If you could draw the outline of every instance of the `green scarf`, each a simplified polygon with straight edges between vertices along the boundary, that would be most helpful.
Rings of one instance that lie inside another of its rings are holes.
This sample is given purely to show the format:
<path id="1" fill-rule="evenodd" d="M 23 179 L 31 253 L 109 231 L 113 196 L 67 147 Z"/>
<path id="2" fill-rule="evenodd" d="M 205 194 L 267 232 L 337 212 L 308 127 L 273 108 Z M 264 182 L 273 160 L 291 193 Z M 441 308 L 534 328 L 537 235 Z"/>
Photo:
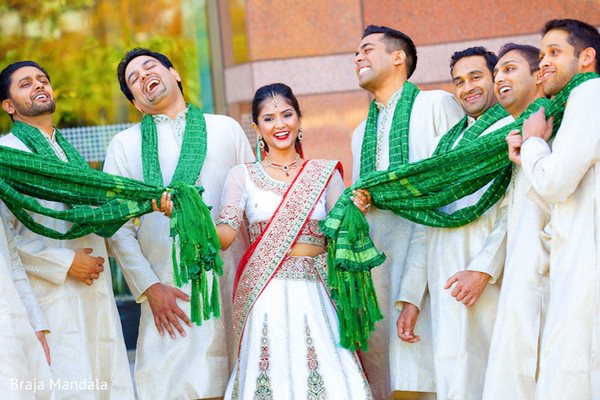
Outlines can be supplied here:
<path id="1" fill-rule="evenodd" d="M 401 96 L 396 105 L 389 135 L 389 169 L 408 163 L 409 157 L 409 149 L 408 138 L 410 118 L 414 102 L 419 90 L 415 85 L 407 81 L 403 86 Z M 360 176 L 376 171 L 377 126 L 378 112 L 377 106 L 374 99 L 371 103 L 366 123 L 361 152 L 361 157 Z"/>
<path id="2" fill-rule="evenodd" d="M 200 109 L 188 103 L 188 110 L 186 120 L 186 126 L 180 155 L 177 166 L 173 175 L 172 182 L 177 182 L 182 181 L 189 185 L 194 185 L 200 174 L 206 155 L 207 147 L 206 124 L 204 116 Z M 144 182 L 156 186 L 163 186 L 163 181 L 158 154 L 158 143 L 156 126 L 151 115 L 147 115 L 142 119 L 141 126 L 141 147 Z"/>
<path id="3" fill-rule="evenodd" d="M 499 104 L 496 104 L 484 112 L 468 130 L 464 132 L 457 146 L 467 144 L 478 137 L 487 129 L 496 122 L 510 114 Z M 451 150 L 457 140 L 463 132 L 468 122 L 468 116 L 465 115 L 462 120 L 455 125 L 441 138 L 432 156 L 436 156 Z"/>
<path id="4" fill-rule="evenodd" d="M 164 188 L 150 186 L 138 181 L 101 172 L 86 166 L 63 162 L 56 157 L 46 157 L 6 147 L 0 145 L 0 198 L 20 221 L 30 230 L 40 235 L 61 240 L 70 240 L 93 233 L 109 238 L 128 220 L 152 211 L 150 200 L 155 199 L 159 201 Z M 60 232 L 44 226 L 35 221 L 27 211 L 74 223 L 67 232 Z M 38 199 L 75 204 L 75 207 L 65 210 L 55 210 L 41 205 Z"/>
<path id="5" fill-rule="evenodd" d="M 571 90 L 583 81 L 598 77 L 597 73 L 578 74 L 552 101 L 539 99 L 514 123 L 436 157 L 400 166 L 388 171 L 375 172 L 360 178 L 354 185 L 347 189 L 321 226 L 328 239 L 329 286 L 338 309 L 342 345 L 347 348 L 366 347 L 368 337 L 375 321 L 381 318 L 370 276 L 370 269 L 383 261 L 384 256 L 379 253 L 368 236 L 369 227 L 364 217 L 351 202 L 352 189 L 369 188 L 375 206 L 392 211 L 406 218 L 431 226 L 451 227 L 465 225 L 473 220 L 503 195 L 503 185 L 494 188 L 496 181 L 509 183 L 511 163 L 507 158 L 506 134 L 512 129 L 520 127 L 524 118 L 544 104 L 547 116 L 554 115 L 554 130 L 558 130 L 566 100 Z M 33 232 L 56 239 L 73 239 L 93 232 L 108 238 L 124 223 L 130 219 L 151 212 L 150 199 L 159 200 L 164 188 L 94 170 L 88 167 L 60 161 L 55 157 L 45 157 L 0 146 L 0 197 L 17 217 Z M 212 222 L 196 188 L 176 184 L 171 186 L 176 213 L 190 223 L 189 240 L 179 240 L 180 249 L 189 248 L 196 254 L 198 263 L 207 261 L 203 258 L 203 246 L 218 248 L 219 244 L 214 231 L 196 229 L 197 220 Z M 438 208 L 479 189 L 494 180 L 477 205 L 462 209 L 450 214 L 441 213 Z M 55 231 L 35 222 L 26 211 L 72 222 L 73 226 L 65 233 Z M 43 207 L 36 198 L 79 205 L 72 209 L 59 211 Z M 343 320 L 352 313 L 339 311 L 341 307 L 352 307 L 359 323 Z"/>
<path id="6" fill-rule="evenodd" d="M 49 143 L 41 131 L 37 128 L 19 121 L 16 121 L 11 131 L 13 135 L 23 142 L 33 153 L 41 155 L 45 157 L 56 158 L 58 157 Z M 58 144 L 62 149 L 70 162 L 82 166 L 90 168 L 89 165 L 77 150 L 63 137 L 59 130 L 55 128 L 55 137 Z"/>
<path id="7" fill-rule="evenodd" d="M 170 219 L 171 233 L 173 238 L 172 253 L 175 284 L 180 287 L 189 281 L 192 289 L 191 302 L 191 321 L 196 322 L 201 321 L 200 308 L 200 294 L 202 298 L 202 310 L 206 320 L 212 315 L 221 316 L 218 298 L 218 277 L 223 274 L 219 251 L 220 247 L 215 229 L 208 209 L 200 197 L 187 190 L 172 195 L 173 201 L 183 200 L 179 197 L 186 195 L 188 202 L 198 202 L 197 206 L 204 211 L 201 215 L 183 214 L 173 212 Z M 202 110 L 188 103 L 185 131 L 180 155 L 171 184 L 193 186 L 198 179 L 206 156 L 207 148 L 206 122 Z M 144 183 L 162 188 L 163 181 L 158 154 L 158 142 L 156 125 L 151 115 L 145 115 L 141 122 L 141 147 Z M 181 244 L 188 241 L 187 233 L 199 229 L 201 236 L 211 238 L 200 250 L 187 246 L 182 247 L 179 264 L 176 259 L 176 236 Z M 212 295 L 208 295 L 207 272 L 213 270 Z M 197 255 L 199 251 L 202 257 L 198 260 Z M 201 194 L 203 189 L 197 188 Z"/>
<path id="8" fill-rule="evenodd" d="M 369 235 L 369 226 L 365 218 L 350 200 L 353 190 L 364 188 L 370 191 L 373 205 L 381 209 L 389 210 L 414 222 L 435 227 L 459 227 L 474 221 L 502 197 L 510 181 L 512 165 L 507 156 L 506 136 L 512 129 L 521 129 L 523 120 L 541 107 L 545 107 L 547 117 L 554 115 L 554 133 L 559 128 L 566 101 L 572 89 L 584 81 L 599 77 L 595 73 L 577 74 L 552 101 L 542 98 L 532 103 L 526 112 L 519 116 L 516 121 L 484 136 L 433 157 L 413 163 L 398 166 L 386 171 L 373 172 L 362 177 L 346 190 L 320 226 L 328 240 L 328 282 L 332 299 L 336 302 L 340 324 L 341 345 L 352 350 L 358 346 L 364 349 L 368 348 L 367 341 L 376 321 L 381 319 L 370 273 L 371 269 L 385 261 L 385 256 L 376 249 Z M 456 211 L 451 214 L 444 213 L 438 209 L 474 192 L 492 182 L 477 204 Z"/>
<path id="9" fill-rule="evenodd" d="M 222 273 L 222 262 L 218 253 L 220 246 L 209 209 L 201 199 L 202 188 L 189 185 L 181 181 L 175 181 L 166 188 L 162 187 L 162 175 L 159 184 L 146 184 L 138 181 L 93 170 L 75 149 L 57 132 L 56 139 L 71 162 L 66 163 L 58 159 L 49 143 L 36 128 L 17 122 L 12 132 L 35 153 L 32 154 L 0 146 L 0 197 L 17 218 L 29 229 L 38 234 L 57 239 L 68 240 L 94 233 L 104 237 L 110 237 L 128 220 L 152 212 L 150 200 L 155 198 L 159 203 L 163 190 L 171 192 L 174 205 L 171 221 L 171 234 L 174 244 L 173 251 L 174 277 L 179 285 L 191 280 L 192 290 L 192 321 L 200 325 L 202 320 L 220 316 L 216 278 L 213 280 L 212 295 L 208 294 L 206 271 L 213 269 L 213 273 Z M 73 226 L 66 232 L 59 232 L 37 223 L 27 211 L 71 222 Z M 43 207 L 36 198 L 70 204 L 72 209 L 58 211 Z M 205 132 L 204 124 L 195 120 L 190 126 L 203 125 L 199 131 Z M 179 263 L 177 259 L 175 243 L 177 237 L 179 245 Z M 200 312 L 200 292 L 202 296 L 202 316 Z M 183 158 L 192 158 L 188 150 Z M 196 143 L 195 149 L 202 148 Z M 201 164 L 195 169 L 200 170 Z"/>

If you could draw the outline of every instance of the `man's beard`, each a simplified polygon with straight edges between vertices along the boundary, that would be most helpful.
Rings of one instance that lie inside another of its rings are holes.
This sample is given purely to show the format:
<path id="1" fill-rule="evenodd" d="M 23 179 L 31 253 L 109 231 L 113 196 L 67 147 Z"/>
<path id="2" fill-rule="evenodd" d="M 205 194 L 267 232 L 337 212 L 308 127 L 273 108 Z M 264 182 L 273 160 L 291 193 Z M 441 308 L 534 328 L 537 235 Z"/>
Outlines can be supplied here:
<path id="1" fill-rule="evenodd" d="M 575 57 L 569 64 L 559 71 L 557 71 L 556 76 L 552 80 L 548 82 L 544 85 L 543 81 L 542 86 L 544 93 L 548 96 L 553 96 L 559 93 L 571 80 L 579 71 L 578 68 L 578 61 Z"/>
<path id="2" fill-rule="evenodd" d="M 22 104 L 14 102 L 13 104 L 17 112 L 23 116 L 34 117 L 42 115 L 50 114 L 54 113 L 55 109 L 55 100 L 51 98 L 51 101 L 47 102 L 41 104 L 32 102 L 28 104 Z"/>

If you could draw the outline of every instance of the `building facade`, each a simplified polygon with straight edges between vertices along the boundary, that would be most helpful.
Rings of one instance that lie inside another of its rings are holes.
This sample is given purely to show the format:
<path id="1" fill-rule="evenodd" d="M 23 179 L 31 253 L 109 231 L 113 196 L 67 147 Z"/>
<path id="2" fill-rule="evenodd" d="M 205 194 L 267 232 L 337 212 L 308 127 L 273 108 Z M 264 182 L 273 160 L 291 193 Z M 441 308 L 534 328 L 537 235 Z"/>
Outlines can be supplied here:
<path id="1" fill-rule="evenodd" d="M 600 0 L 532 0 L 525 2 L 434 0 L 411 1 L 405 0 L 175 0 L 18 0 L 0 3 L 0 65 L 24 59 L 35 59 L 49 71 L 57 98 L 57 123 L 58 128 L 119 124 L 137 122 L 142 117 L 120 92 L 116 76 L 116 65 L 127 50 L 138 46 L 150 48 L 168 55 L 182 76 L 186 98 L 206 111 L 227 114 L 237 119 L 244 127 L 251 141 L 255 140 L 250 114 L 252 93 L 262 85 L 275 82 L 287 83 L 298 96 L 303 113 L 304 144 L 306 156 L 313 158 L 332 158 L 341 160 L 346 171 L 345 182 L 350 183 L 351 160 L 350 141 L 353 129 L 366 117 L 371 97 L 358 87 L 353 58 L 363 30 L 368 24 L 385 25 L 401 30 L 412 37 L 417 46 L 419 61 L 411 81 L 423 89 L 443 89 L 452 91 L 448 65 L 451 53 L 470 46 L 482 45 L 495 52 L 506 42 L 540 45 L 540 30 L 546 20 L 556 18 L 576 18 L 600 27 Z M 0 116 L 0 132 L 8 132 L 12 123 L 3 112 Z M 104 149 L 90 149 L 89 154 L 101 154 L 90 161 L 101 162 Z M 97 147 L 111 138 L 84 142 Z M 102 129 L 103 134 L 112 135 L 115 129 Z"/>
<path id="2" fill-rule="evenodd" d="M 523 2 L 436 0 L 411 1 L 405 0 L 329 0 L 325 1 L 263 0 L 219 0 L 218 7 L 223 66 L 222 83 L 214 85 L 217 90 L 223 90 L 224 110 L 248 127 L 250 116 L 250 103 L 254 90 L 266 83 L 285 82 L 297 93 L 304 116 L 303 123 L 305 154 L 313 158 L 332 158 L 341 160 L 346 171 L 345 182 L 350 183 L 352 163 L 350 142 L 353 129 L 366 117 L 371 97 L 358 87 L 353 59 L 363 29 L 370 24 L 390 26 L 407 34 L 415 41 L 418 53 L 417 69 L 410 80 L 422 89 L 444 89 L 453 92 L 449 71 L 449 62 L 452 52 L 472 46 L 482 45 L 495 53 L 506 41 L 539 46 L 541 29 L 545 21 L 556 18 L 575 18 L 600 27 L 600 0 L 534 0 Z"/>

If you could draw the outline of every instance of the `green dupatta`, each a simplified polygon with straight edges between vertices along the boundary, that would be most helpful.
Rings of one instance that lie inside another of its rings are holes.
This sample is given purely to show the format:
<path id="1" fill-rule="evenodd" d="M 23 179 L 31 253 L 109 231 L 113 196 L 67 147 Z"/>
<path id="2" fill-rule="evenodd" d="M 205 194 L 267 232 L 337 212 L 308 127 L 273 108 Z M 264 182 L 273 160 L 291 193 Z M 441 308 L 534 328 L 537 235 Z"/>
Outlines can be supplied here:
<path id="1" fill-rule="evenodd" d="M 368 347 L 367 341 L 376 321 L 382 319 L 369 270 L 385 261 L 385 255 L 378 252 L 369 235 L 369 226 L 365 218 L 350 200 L 354 189 L 368 189 L 372 197 L 372 204 L 376 207 L 390 211 L 414 222 L 429 226 L 451 228 L 465 225 L 475 220 L 500 199 L 504 194 L 511 178 L 512 164 L 508 158 L 505 137 L 512 130 L 521 128 L 524 119 L 544 105 L 547 117 L 554 115 L 554 133 L 559 128 L 566 101 L 572 89 L 587 80 L 597 78 L 598 73 L 577 74 L 552 101 L 544 98 L 537 99 L 516 121 L 484 136 L 430 158 L 382 171 L 373 172 L 363 176 L 345 191 L 321 226 L 328 241 L 328 281 L 332 296 L 338 308 L 342 346 L 351 349 Z M 451 214 L 444 213 L 438 209 L 474 192 L 492 182 L 476 204 L 456 211 Z"/>

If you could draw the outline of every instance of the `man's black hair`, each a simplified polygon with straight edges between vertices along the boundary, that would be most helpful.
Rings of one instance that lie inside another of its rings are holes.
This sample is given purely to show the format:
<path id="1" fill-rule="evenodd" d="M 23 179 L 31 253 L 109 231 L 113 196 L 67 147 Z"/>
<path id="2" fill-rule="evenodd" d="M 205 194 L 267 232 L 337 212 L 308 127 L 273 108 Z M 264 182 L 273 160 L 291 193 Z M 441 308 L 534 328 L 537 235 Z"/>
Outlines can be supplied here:
<path id="1" fill-rule="evenodd" d="M 540 69 L 539 64 L 539 55 L 540 51 L 537 47 L 528 45 L 524 45 L 512 43 L 505 43 L 500 49 L 498 53 L 498 61 L 506 54 L 511 51 L 517 51 L 528 62 L 530 69 L 530 73 L 532 74 Z"/>
<path id="2" fill-rule="evenodd" d="M 10 86 L 12 82 L 12 75 L 18 70 L 24 67 L 28 67 L 29 66 L 34 67 L 41 71 L 45 75 L 50 83 L 50 78 L 48 74 L 45 69 L 35 62 L 27 60 L 29 61 L 19 61 L 11 64 L 4 68 L 0 73 L 0 103 L 9 98 L 9 92 Z M 13 115 L 11 113 L 10 118 L 14 121 Z"/>
<path id="3" fill-rule="evenodd" d="M 567 32 L 568 36 L 567 40 L 570 45 L 574 47 L 576 58 L 585 49 L 589 47 L 593 48 L 596 52 L 595 63 L 595 72 L 600 72 L 600 34 L 595 27 L 581 21 L 572 19 L 555 19 L 547 22 L 542 30 L 542 36 L 546 35 L 550 30 L 562 30 Z"/>
<path id="4" fill-rule="evenodd" d="M 127 66 L 132 60 L 140 56 L 148 56 L 157 59 L 161 64 L 167 68 L 174 68 L 172 63 L 166 55 L 156 52 L 154 52 L 146 48 L 134 48 L 126 53 L 122 60 L 120 62 L 117 68 L 117 74 L 121 90 L 126 97 L 131 102 L 133 103 L 134 97 L 127 84 L 125 73 Z M 183 95 L 183 90 L 181 82 L 177 83 Z"/>
<path id="5" fill-rule="evenodd" d="M 50 78 L 46 70 L 34 61 L 19 61 L 9 65 L 3 69 L 0 73 L 0 103 L 9 98 L 9 89 L 11 84 L 11 80 L 13 73 L 22 68 L 29 66 L 34 67 L 38 69 L 45 75 L 50 83 Z"/>
<path id="6" fill-rule="evenodd" d="M 454 66 L 460 59 L 468 57 L 476 56 L 480 56 L 484 57 L 486 61 L 486 65 L 489 70 L 491 75 L 493 76 L 493 71 L 495 66 L 497 62 L 497 57 L 494 53 L 489 51 L 482 46 L 475 46 L 477 47 L 472 47 L 459 51 L 455 52 L 451 57 L 450 68 L 450 72 L 452 76 Z"/>
<path id="7" fill-rule="evenodd" d="M 410 37 L 402 32 L 385 26 L 380 26 L 370 25 L 364 30 L 362 38 L 364 38 L 372 34 L 383 34 L 383 41 L 386 45 L 386 50 L 390 53 L 394 51 L 402 50 L 406 55 L 407 79 L 411 77 L 416 68 L 418 59 L 416 47 Z"/>

